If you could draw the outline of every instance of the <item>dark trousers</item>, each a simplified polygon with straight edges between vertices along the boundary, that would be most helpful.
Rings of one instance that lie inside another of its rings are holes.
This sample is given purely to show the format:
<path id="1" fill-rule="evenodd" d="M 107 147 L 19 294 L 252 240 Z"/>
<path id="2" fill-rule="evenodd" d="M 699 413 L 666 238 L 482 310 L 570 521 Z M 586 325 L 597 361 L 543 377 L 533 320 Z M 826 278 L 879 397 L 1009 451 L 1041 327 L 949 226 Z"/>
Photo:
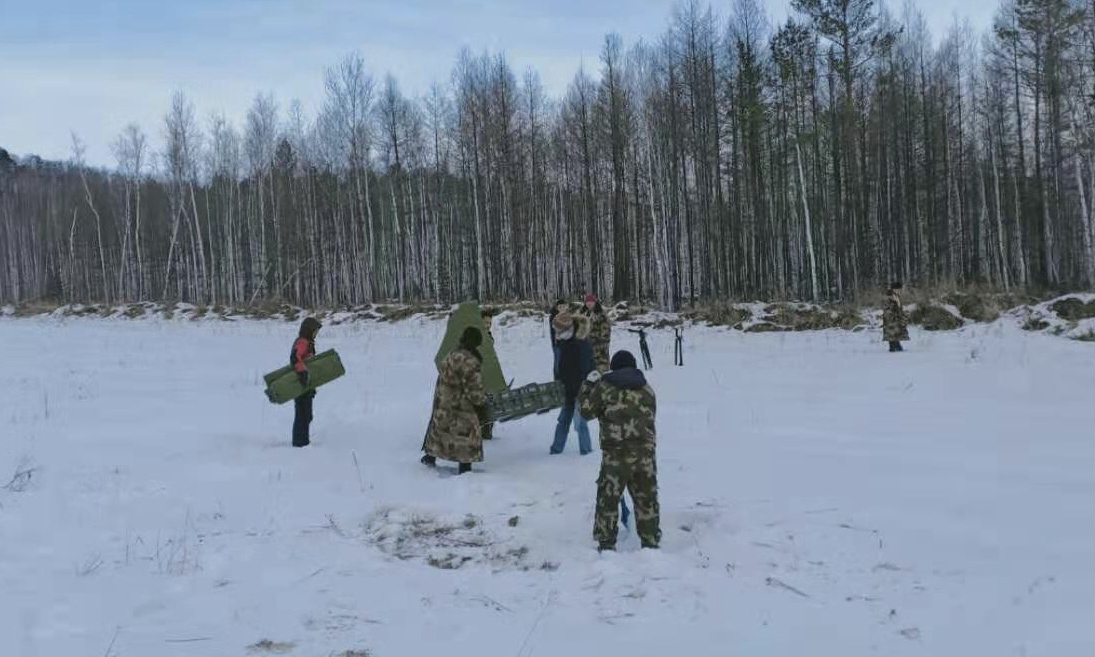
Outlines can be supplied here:
<path id="1" fill-rule="evenodd" d="M 899 341 L 889 341 L 889 352 L 898 352 L 903 351 L 903 347 Z"/>
<path id="2" fill-rule="evenodd" d="M 308 392 L 294 399 L 295 409 L 295 414 L 293 426 L 292 443 L 294 447 L 302 447 L 310 444 L 309 431 L 309 427 L 313 417 L 313 401 L 315 394 L 314 392 Z"/>
<path id="3" fill-rule="evenodd" d="M 487 440 L 491 440 L 493 437 L 493 431 L 494 423 L 490 421 L 489 414 L 485 405 L 476 408 L 478 419 L 480 426 L 480 431 L 482 439 Z"/>

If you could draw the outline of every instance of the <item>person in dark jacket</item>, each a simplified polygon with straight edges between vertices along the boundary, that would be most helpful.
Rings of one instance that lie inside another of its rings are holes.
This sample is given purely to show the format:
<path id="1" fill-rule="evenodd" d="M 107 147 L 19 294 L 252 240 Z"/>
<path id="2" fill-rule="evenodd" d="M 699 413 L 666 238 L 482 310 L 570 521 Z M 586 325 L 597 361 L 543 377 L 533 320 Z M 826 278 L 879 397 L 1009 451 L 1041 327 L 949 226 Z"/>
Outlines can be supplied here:
<path id="1" fill-rule="evenodd" d="M 556 328 L 556 319 L 560 314 L 568 312 L 568 305 L 566 301 L 560 298 L 556 300 L 554 305 L 549 313 L 548 322 L 550 337 L 550 341 L 553 351 L 553 375 L 554 379 L 558 379 L 559 358 L 560 352 L 558 341 L 558 332 Z"/>
<path id="2" fill-rule="evenodd" d="M 313 317 L 303 319 L 298 335 L 291 349 L 290 358 L 290 364 L 296 372 L 300 384 L 306 388 L 310 385 L 310 374 L 305 361 L 316 354 L 315 341 L 317 335 L 322 326 L 320 322 Z M 292 434 L 292 446 L 297 447 L 304 447 L 310 445 L 309 429 L 313 416 L 313 400 L 317 392 L 313 389 L 308 391 L 294 399 L 295 413 Z"/>
<path id="3" fill-rule="evenodd" d="M 573 336 L 559 341 L 559 363 L 557 380 L 563 383 L 565 390 L 565 402 L 559 413 L 553 442 L 550 449 L 550 454 L 559 454 L 564 450 L 572 422 L 579 438 L 579 450 L 582 455 L 589 454 L 592 450 L 591 438 L 588 423 L 576 410 L 576 401 L 583 382 L 588 374 L 595 369 L 592 348 L 588 339 Z"/>

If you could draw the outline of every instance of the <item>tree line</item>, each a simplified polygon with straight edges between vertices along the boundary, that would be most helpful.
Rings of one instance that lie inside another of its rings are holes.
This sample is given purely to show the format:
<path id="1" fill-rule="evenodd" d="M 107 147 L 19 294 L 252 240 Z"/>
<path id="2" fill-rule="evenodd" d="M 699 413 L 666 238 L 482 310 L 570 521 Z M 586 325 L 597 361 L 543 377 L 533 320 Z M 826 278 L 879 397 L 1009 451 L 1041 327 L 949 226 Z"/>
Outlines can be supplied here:
<path id="1" fill-rule="evenodd" d="M 326 97 L 315 117 L 260 92 L 239 127 L 217 112 L 204 117 L 178 92 L 153 140 L 141 125 L 129 124 L 113 143 L 116 168 L 87 167 L 79 136 L 66 163 L 0 154 L 0 300 L 89 301 L 177 300 L 230 306 L 275 299 L 318 308 L 385 300 L 424 301 L 543 299 L 590 289 L 613 299 L 643 300 L 670 309 L 699 301 L 734 298 L 850 299 L 898 279 L 920 286 L 984 285 L 1002 289 L 1090 289 L 1095 283 L 1095 6 L 1084 0 L 1004 0 L 987 35 L 957 24 L 936 43 L 913 6 L 896 16 L 876 8 L 872 0 L 793 0 L 794 16 L 773 26 L 756 0 L 733 0 L 725 17 L 695 0 L 683 1 L 660 37 L 626 46 L 615 33 L 605 37 L 597 71 L 579 70 L 561 98 L 548 98 L 534 69 L 516 74 L 503 54 L 461 52 L 447 84 L 436 83 L 421 97 L 407 97 L 393 76 L 377 77 L 356 53 L 326 71 Z"/>

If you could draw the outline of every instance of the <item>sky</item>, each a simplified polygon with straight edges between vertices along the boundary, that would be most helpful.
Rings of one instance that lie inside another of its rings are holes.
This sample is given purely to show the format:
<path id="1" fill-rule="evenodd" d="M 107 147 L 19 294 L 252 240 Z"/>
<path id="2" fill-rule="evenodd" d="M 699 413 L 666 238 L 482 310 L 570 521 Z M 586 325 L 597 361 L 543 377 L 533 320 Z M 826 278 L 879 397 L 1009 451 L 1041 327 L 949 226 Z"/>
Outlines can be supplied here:
<path id="1" fill-rule="evenodd" d="M 163 120 L 175 90 L 187 93 L 204 125 L 215 110 L 240 126 L 256 93 L 273 93 L 283 112 L 295 98 L 312 117 L 323 102 L 324 71 L 352 52 L 359 52 L 377 79 L 392 72 L 406 95 L 424 93 L 432 82 L 448 83 L 460 48 L 503 53 L 519 77 L 528 66 L 537 70 L 548 94 L 559 97 L 580 67 L 595 75 L 605 34 L 619 33 L 627 45 L 659 37 L 668 27 L 676 0 L 0 0 L 0 146 L 20 157 L 34 153 L 46 159 L 67 160 L 72 156 L 72 132 L 85 144 L 87 163 L 111 168 L 116 164 L 110 145 L 128 123 L 137 122 L 149 136 L 150 146 L 160 148 Z M 933 33 L 939 36 L 959 18 L 968 18 L 977 32 L 988 28 L 999 0 L 965 0 L 957 10 L 952 0 L 908 0 L 920 9 Z M 789 0 L 761 0 L 773 24 L 784 21 L 789 11 Z M 724 17 L 732 4 L 727 0 L 711 4 Z"/>

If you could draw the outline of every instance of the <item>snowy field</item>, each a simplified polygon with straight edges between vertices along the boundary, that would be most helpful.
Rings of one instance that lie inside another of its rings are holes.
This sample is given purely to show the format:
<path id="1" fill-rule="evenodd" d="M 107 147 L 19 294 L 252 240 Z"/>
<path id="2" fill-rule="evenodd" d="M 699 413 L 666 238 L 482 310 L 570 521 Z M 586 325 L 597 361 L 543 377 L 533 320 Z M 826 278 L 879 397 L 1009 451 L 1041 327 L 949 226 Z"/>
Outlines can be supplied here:
<path id="1" fill-rule="evenodd" d="M 0 654 L 53 655 L 372 654 L 376 655 L 1093 654 L 1095 646 L 1095 344 L 1021 331 L 1009 318 L 948 333 L 913 332 L 905 353 L 888 354 L 877 331 L 748 334 L 720 329 L 692 328 L 685 335 L 685 367 L 672 367 L 672 330 L 651 334 L 658 412 L 662 551 L 639 550 L 635 535 L 621 538 L 619 553 L 598 554 L 590 537 L 599 452 L 581 457 L 573 434 L 562 456 L 548 456 L 555 414 L 502 423 L 473 475 L 445 478 L 418 463 L 435 374 L 432 361 L 444 324 L 438 320 L 348 324 L 324 328 L 317 347 L 339 349 L 349 374 L 318 392 L 310 448 L 290 448 L 292 405 L 272 406 L 262 394 L 261 375 L 286 363 L 296 323 L 31 318 L 1 319 L 0 492 Z M 494 328 L 504 371 L 519 384 L 550 379 L 551 355 L 543 321 L 523 320 Z M 612 347 L 637 350 L 636 337 L 619 327 Z"/>

